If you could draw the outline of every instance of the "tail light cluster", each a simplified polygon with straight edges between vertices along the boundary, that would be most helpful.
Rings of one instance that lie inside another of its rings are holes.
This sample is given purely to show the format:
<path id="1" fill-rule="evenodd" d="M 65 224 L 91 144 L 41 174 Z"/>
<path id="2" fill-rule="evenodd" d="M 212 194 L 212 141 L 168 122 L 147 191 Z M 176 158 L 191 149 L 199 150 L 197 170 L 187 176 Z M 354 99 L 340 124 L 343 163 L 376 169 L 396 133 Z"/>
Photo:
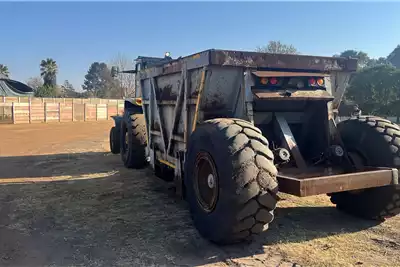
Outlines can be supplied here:
<path id="1" fill-rule="evenodd" d="M 310 78 L 308 81 L 309 86 L 312 87 L 320 87 L 324 86 L 324 78 Z"/>
<path id="2" fill-rule="evenodd" d="M 268 78 L 264 77 L 260 79 L 260 81 L 262 85 L 278 85 L 279 81 L 277 78 L 273 77 Z"/>
<path id="3" fill-rule="evenodd" d="M 305 87 L 304 85 L 308 83 L 308 87 L 323 87 L 325 86 L 325 82 L 324 78 L 318 77 L 313 77 L 309 78 L 305 77 L 304 78 L 300 77 L 295 77 L 291 78 L 287 77 L 280 78 L 270 77 L 262 77 L 260 80 L 261 85 L 268 86 L 274 86 L 283 85 L 281 84 L 285 81 L 283 80 L 288 80 L 290 83 L 290 79 L 294 79 L 300 83 L 299 88 L 301 88 Z"/>

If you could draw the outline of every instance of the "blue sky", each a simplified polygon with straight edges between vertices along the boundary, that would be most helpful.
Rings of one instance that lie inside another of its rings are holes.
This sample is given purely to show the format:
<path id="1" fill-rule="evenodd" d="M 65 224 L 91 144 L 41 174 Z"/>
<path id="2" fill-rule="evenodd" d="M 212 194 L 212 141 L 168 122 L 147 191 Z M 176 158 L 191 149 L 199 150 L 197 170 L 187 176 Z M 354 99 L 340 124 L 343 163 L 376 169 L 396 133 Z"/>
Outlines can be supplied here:
<path id="1" fill-rule="evenodd" d="M 58 82 L 62 83 L 67 78 L 75 87 L 80 87 L 90 64 L 95 61 L 108 62 L 120 52 L 134 59 L 137 55 L 160 56 L 169 50 L 174 58 L 210 48 L 252 50 L 257 46 L 265 44 L 270 40 L 278 40 L 296 46 L 303 54 L 330 55 L 349 49 L 358 49 L 367 52 L 371 57 L 387 56 L 400 42 L 400 3 L 340 2 L 173 2 L 0 2 L 1 23 L 0 24 L 0 63 L 8 66 L 14 79 L 25 81 L 30 77 L 39 76 L 39 65 L 41 60 L 48 57 L 54 58 L 59 66 Z"/>

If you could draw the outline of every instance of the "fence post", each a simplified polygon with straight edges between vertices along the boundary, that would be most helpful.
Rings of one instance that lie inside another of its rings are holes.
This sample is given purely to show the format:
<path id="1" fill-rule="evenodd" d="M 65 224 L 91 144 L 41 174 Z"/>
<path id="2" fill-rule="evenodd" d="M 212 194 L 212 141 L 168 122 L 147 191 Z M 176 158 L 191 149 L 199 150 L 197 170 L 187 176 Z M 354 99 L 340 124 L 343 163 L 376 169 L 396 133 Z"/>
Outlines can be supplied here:
<path id="1" fill-rule="evenodd" d="M 13 101 L 12 104 L 12 120 L 14 125 L 16 123 L 15 116 L 15 106 Z"/>
<path id="2" fill-rule="evenodd" d="M 96 110 L 96 121 L 98 121 L 98 104 L 94 104 L 97 106 L 95 106 Z"/>
<path id="3" fill-rule="evenodd" d="M 31 97 L 29 97 L 28 108 L 29 106 L 29 123 L 32 123 L 32 108 L 31 101 Z"/>
<path id="4" fill-rule="evenodd" d="M 45 102 L 44 105 L 44 122 L 47 122 L 47 102 Z"/>
<path id="5" fill-rule="evenodd" d="M 3 103 L 6 103 L 6 98 L 7 97 L 3 96 Z"/>

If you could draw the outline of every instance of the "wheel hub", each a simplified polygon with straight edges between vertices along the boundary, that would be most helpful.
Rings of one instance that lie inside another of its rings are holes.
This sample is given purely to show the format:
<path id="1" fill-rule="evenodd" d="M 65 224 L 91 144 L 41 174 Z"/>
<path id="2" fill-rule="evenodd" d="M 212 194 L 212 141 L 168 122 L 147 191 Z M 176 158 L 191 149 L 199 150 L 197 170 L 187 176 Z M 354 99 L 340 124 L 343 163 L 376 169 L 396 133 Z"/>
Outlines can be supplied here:
<path id="1" fill-rule="evenodd" d="M 194 188 L 196 196 L 197 201 L 200 207 L 203 211 L 207 213 L 212 212 L 215 208 L 217 201 L 219 188 L 218 187 L 218 177 L 215 165 L 212 159 L 210 154 L 206 152 L 199 152 L 196 158 L 194 173 Z"/>
<path id="2" fill-rule="evenodd" d="M 215 184 L 215 179 L 213 175 L 211 174 L 209 174 L 207 178 L 207 180 L 209 188 L 214 188 Z"/>

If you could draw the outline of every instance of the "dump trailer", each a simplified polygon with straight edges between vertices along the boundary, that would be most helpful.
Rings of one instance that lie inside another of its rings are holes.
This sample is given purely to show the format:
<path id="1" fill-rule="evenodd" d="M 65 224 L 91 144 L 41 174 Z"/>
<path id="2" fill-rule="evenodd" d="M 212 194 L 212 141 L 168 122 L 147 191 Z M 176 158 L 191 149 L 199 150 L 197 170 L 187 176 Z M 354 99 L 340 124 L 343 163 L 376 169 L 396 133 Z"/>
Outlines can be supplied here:
<path id="1" fill-rule="evenodd" d="M 400 164 L 400 127 L 387 120 L 373 116 L 356 116 L 337 124 L 336 113 L 351 75 L 357 69 L 357 60 L 350 58 L 309 56 L 221 50 L 212 49 L 177 59 L 138 57 L 135 70 L 129 71 L 136 74 L 136 99 L 126 99 L 124 115 L 116 119 L 114 140 L 118 140 L 122 161 L 128 168 L 143 168 L 149 165 L 159 177 L 175 184 L 177 193 L 188 201 L 195 227 L 207 239 L 220 245 L 244 241 L 264 231 L 273 220 L 279 191 L 301 197 L 323 194 L 327 194 L 339 210 L 361 217 L 382 220 L 400 213 L 400 188 L 398 184 L 398 168 Z"/>

